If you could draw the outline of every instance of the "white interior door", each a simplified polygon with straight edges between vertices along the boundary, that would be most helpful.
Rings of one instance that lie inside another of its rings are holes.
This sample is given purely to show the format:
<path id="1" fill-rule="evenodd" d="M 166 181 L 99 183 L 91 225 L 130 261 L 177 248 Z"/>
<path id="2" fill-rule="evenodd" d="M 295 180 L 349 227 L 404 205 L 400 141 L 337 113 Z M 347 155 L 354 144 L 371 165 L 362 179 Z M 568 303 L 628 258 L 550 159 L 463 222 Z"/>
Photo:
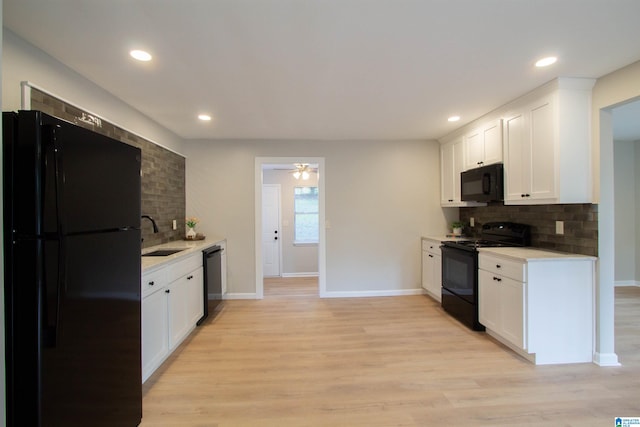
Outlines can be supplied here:
<path id="1" fill-rule="evenodd" d="M 264 277 L 281 276 L 280 265 L 281 242 L 280 221 L 281 189 L 279 184 L 263 184 L 262 189 L 262 243 L 263 265 L 263 273 Z"/>

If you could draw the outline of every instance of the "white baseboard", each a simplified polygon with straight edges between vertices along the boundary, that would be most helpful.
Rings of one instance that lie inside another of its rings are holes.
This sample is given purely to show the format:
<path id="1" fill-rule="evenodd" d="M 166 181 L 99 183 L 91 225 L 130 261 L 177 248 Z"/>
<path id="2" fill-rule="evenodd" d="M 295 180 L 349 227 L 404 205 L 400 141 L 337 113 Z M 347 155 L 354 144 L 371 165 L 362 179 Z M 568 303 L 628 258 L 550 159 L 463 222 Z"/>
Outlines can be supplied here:
<path id="1" fill-rule="evenodd" d="M 632 280 L 624 280 L 620 281 L 615 281 L 614 284 L 615 287 L 636 286 L 640 286 L 640 281 Z"/>
<path id="2" fill-rule="evenodd" d="M 283 278 L 298 277 L 316 277 L 320 276 L 318 272 L 304 272 L 300 273 L 283 273 L 282 276 Z"/>
<path id="3" fill-rule="evenodd" d="M 617 354 L 613 353 L 600 353 L 596 352 L 594 355 L 594 359 L 593 362 L 598 365 L 603 367 L 608 366 L 621 366 L 621 364 L 619 363 Z"/>
<path id="4" fill-rule="evenodd" d="M 414 295 L 422 295 L 423 293 L 422 287 L 415 289 L 388 290 L 372 291 L 331 291 L 325 292 L 320 295 L 321 298 L 348 298 L 371 297 L 401 296 Z"/>
<path id="5" fill-rule="evenodd" d="M 224 299 L 230 299 L 228 300 L 235 299 L 258 299 L 256 293 L 226 293 L 223 298 Z"/>

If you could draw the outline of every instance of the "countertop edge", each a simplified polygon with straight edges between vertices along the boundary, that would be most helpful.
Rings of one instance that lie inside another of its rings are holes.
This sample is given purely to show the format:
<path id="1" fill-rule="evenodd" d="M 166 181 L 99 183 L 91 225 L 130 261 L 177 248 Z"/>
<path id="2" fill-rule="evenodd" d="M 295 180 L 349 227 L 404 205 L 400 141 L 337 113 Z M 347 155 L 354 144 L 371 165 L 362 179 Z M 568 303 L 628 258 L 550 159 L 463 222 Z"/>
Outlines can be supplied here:
<path id="1" fill-rule="evenodd" d="M 142 256 L 141 266 L 141 270 L 143 274 L 162 268 L 202 250 L 215 245 L 224 243 L 226 239 L 222 237 L 215 236 L 213 237 L 207 237 L 203 240 L 192 241 L 182 240 L 169 242 L 142 249 L 142 254 L 151 252 L 160 249 L 185 249 L 169 256 L 151 257 Z"/>
<path id="2" fill-rule="evenodd" d="M 424 240 L 431 240 L 443 242 L 444 241 L 459 241 L 472 240 L 472 238 L 468 236 L 439 235 L 440 236 L 422 236 L 421 239 Z"/>
<path id="3" fill-rule="evenodd" d="M 568 253 L 533 247 L 502 247 L 500 248 L 478 248 L 479 252 L 500 256 L 520 261 L 532 262 L 543 261 L 568 261 L 572 260 L 579 261 L 596 261 L 597 257 L 588 255 Z"/>

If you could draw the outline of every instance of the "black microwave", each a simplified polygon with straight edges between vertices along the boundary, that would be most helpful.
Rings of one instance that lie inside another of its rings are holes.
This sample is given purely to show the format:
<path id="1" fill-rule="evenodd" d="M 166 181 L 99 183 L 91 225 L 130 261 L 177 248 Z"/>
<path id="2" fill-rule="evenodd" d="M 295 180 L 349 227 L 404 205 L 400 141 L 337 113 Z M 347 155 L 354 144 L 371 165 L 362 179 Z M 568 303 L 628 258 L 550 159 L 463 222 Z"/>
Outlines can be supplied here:
<path id="1" fill-rule="evenodd" d="M 498 163 L 468 170 L 461 173 L 461 201 L 468 201 L 483 202 L 500 201 L 504 200 L 503 191 L 503 164 Z"/>

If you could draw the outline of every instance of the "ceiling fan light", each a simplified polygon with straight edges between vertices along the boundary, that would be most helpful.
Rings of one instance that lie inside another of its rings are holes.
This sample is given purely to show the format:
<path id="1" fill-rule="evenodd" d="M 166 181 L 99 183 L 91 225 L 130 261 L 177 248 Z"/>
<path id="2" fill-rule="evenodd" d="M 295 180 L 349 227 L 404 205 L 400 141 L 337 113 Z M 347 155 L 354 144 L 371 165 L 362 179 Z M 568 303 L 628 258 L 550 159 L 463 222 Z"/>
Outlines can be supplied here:
<path id="1" fill-rule="evenodd" d="M 309 176 L 309 172 L 305 170 L 303 170 L 302 175 L 302 179 L 304 180 L 308 180 L 310 175 Z"/>
<path id="2" fill-rule="evenodd" d="M 293 175 L 295 179 L 299 179 L 301 174 L 299 171 L 297 171 L 293 173 Z"/>

